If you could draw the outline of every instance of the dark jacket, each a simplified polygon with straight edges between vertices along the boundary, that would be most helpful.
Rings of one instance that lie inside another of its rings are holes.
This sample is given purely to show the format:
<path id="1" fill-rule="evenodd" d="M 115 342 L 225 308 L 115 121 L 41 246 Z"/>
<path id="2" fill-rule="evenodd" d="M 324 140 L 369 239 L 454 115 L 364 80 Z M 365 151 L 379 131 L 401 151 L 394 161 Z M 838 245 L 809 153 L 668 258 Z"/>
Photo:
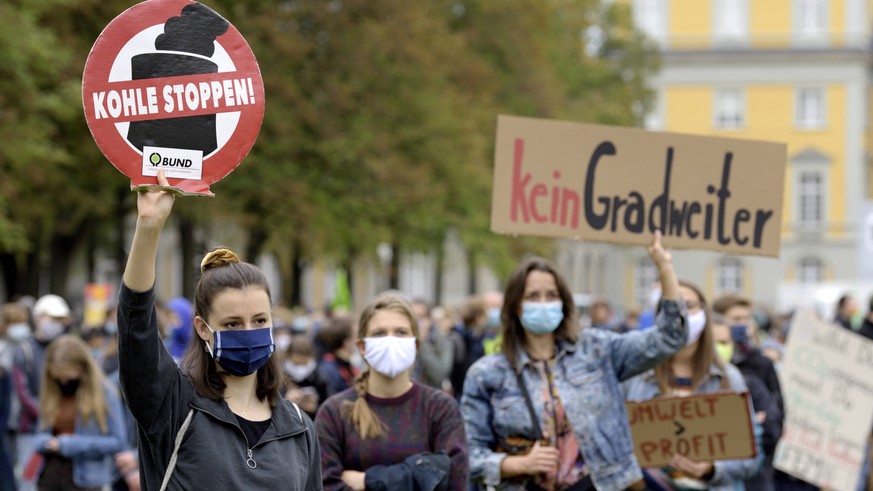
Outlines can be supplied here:
<path id="1" fill-rule="evenodd" d="M 873 322 L 868 318 L 865 318 L 862 324 L 858 330 L 857 333 L 873 341 Z"/>
<path id="2" fill-rule="evenodd" d="M 138 424 L 142 490 L 159 490 L 174 447 L 176 436 L 189 412 L 193 410 L 193 416 L 181 444 L 176 465 L 167 489 L 176 490 L 201 489 L 272 489 L 321 490 L 322 486 L 318 439 L 312 421 L 303 413 L 298 414 L 291 403 L 281 398 L 273 411 L 271 423 L 258 442 L 248 442 L 235 417 L 223 400 L 218 401 L 205 398 L 196 393 L 190 381 L 176 366 L 160 339 L 156 318 L 154 291 L 134 292 L 121 284 L 118 306 L 120 381 L 127 402 Z"/>
<path id="3" fill-rule="evenodd" d="M 733 357 L 732 362 L 741 372 L 746 377 L 755 377 L 762 382 L 773 398 L 781 413 L 784 414 L 784 407 L 780 383 L 772 361 L 761 353 L 759 349 L 749 346 L 743 346 L 737 345 Z"/>
<path id="4" fill-rule="evenodd" d="M 420 491 L 447 491 L 449 487 L 448 473 L 451 466 L 451 461 L 446 453 L 431 453 L 427 452 L 409 456 L 402 463 L 388 466 L 380 465 L 371 467 L 367 469 L 365 477 L 365 489 L 373 491 L 390 491 L 397 490 Z"/>

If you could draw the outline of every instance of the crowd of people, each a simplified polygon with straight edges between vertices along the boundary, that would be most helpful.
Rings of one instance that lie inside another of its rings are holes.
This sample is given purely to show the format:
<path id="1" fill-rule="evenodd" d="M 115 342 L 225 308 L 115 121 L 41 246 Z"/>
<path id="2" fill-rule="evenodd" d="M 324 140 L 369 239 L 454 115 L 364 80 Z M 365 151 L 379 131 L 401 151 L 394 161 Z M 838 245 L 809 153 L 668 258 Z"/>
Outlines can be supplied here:
<path id="1" fill-rule="evenodd" d="M 0 443 L 0 490 L 202 489 L 455 490 L 492 489 L 519 490 L 812 490 L 817 488 L 772 468 L 785 411 L 778 373 L 790 319 L 767 315 L 748 298 L 726 293 L 710 301 L 699 287 L 675 276 L 671 253 L 663 248 L 657 231 L 648 250 L 660 276 L 657 303 L 619 318 L 605 298 L 580 311 L 560 272 L 545 259 L 525 259 L 505 281 L 505 290 L 478 296 L 457 307 L 434 306 L 394 290 L 380 294 L 355 316 L 345 312 L 308 312 L 275 307 L 264 272 L 223 248 L 206 254 L 193 300 L 175 298 L 160 302 L 154 288 L 157 245 L 175 198 L 171 193 L 155 190 L 138 194 L 138 223 L 116 303 L 101 326 L 79 326 L 65 299 L 55 295 L 5 304 L 0 321 L 0 422 L 8 428 Z M 757 456 L 740 459 L 699 462 L 677 452 L 665 467 L 641 468 L 636 460 L 624 402 L 727 391 L 748 392 Z M 864 335 L 873 331 L 873 315 L 860 318 L 854 298 L 840 299 L 835 322 Z M 858 489 L 867 489 L 865 473 Z"/>

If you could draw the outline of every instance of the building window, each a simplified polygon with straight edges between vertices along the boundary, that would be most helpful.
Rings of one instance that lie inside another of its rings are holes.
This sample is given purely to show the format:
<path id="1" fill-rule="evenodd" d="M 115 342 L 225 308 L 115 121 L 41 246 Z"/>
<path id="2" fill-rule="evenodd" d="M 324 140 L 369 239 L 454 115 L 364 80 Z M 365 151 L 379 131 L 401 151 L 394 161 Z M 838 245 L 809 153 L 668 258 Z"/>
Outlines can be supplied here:
<path id="1" fill-rule="evenodd" d="M 798 177 L 798 220 L 801 228 L 812 229 L 820 227 L 823 217 L 824 195 L 823 191 L 824 185 L 822 173 L 817 171 L 801 171 Z"/>
<path id="2" fill-rule="evenodd" d="M 739 259 L 733 258 L 723 258 L 718 262 L 717 279 L 717 289 L 719 293 L 732 292 L 737 293 L 742 291 L 743 285 L 743 266 Z"/>
<path id="3" fill-rule="evenodd" d="M 664 40 L 666 33 L 665 25 L 666 16 L 664 0 L 634 0 L 633 5 L 634 18 L 636 26 L 652 39 L 659 42 Z"/>
<path id="4" fill-rule="evenodd" d="M 822 282 L 824 278 L 824 266 L 821 260 L 815 257 L 807 257 L 800 260 L 798 264 L 798 271 L 797 278 L 799 283 L 804 284 L 817 284 Z"/>
<path id="5" fill-rule="evenodd" d="M 800 88 L 796 90 L 796 98 L 795 123 L 797 128 L 804 129 L 819 129 L 824 127 L 825 121 L 825 103 L 824 90 L 819 87 L 815 88 Z"/>
<path id="6" fill-rule="evenodd" d="M 714 32 L 718 41 L 741 41 L 746 39 L 748 32 L 748 21 L 747 0 L 716 0 L 713 19 L 714 23 Z"/>
<path id="7" fill-rule="evenodd" d="M 827 26 L 827 11 L 828 9 L 827 0 L 794 0 L 794 15 L 795 31 L 801 36 L 805 38 L 814 37 L 819 37 L 826 34 Z"/>
<path id="8" fill-rule="evenodd" d="M 637 305 L 645 308 L 655 308 L 657 300 L 652 298 L 655 291 L 656 285 L 659 285 L 659 275 L 657 269 L 652 261 L 648 258 L 642 258 L 637 263 L 635 270 L 635 301 Z"/>
<path id="9" fill-rule="evenodd" d="M 715 127 L 718 129 L 741 129 L 744 125 L 745 101 L 742 89 L 730 88 L 728 89 L 717 89 L 715 96 Z"/>
<path id="10" fill-rule="evenodd" d="M 644 128 L 651 130 L 663 130 L 665 126 L 664 120 L 665 106 L 664 94 L 662 90 L 656 90 L 653 95 L 652 100 L 652 105 L 648 112 L 644 115 Z"/>

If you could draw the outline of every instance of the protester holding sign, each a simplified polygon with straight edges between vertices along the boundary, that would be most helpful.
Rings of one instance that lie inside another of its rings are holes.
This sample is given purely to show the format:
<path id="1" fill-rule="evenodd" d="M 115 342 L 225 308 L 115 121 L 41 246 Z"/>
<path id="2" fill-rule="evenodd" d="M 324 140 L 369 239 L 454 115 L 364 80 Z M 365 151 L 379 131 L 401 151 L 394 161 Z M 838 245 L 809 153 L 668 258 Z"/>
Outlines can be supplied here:
<path id="1" fill-rule="evenodd" d="M 701 291 L 695 285 L 682 281 L 679 288 L 688 310 L 688 327 L 689 333 L 685 347 L 665 362 L 645 373 L 625 382 L 624 389 L 628 400 L 647 400 L 662 396 L 684 396 L 729 391 L 746 392 L 746 385 L 740 372 L 731 365 L 724 363 L 716 353 L 711 322 L 712 314 Z M 743 480 L 753 476 L 760 469 L 760 458 L 755 458 L 706 462 L 696 462 L 677 452 L 673 457 L 668 469 L 645 469 L 646 481 L 650 489 L 668 490 L 689 489 L 733 490 L 742 485 Z"/>
<path id="2" fill-rule="evenodd" d="M 650 368 L 683 346 L 686 336 L 683 310 L 670 254 L 661 245 L 660 232 L 656 232 L 648 251 L 659 269 L 663 293 L 661 313 L 654 328 L 622 335 L 599 329 L 580 330 L 572 295 L 561 275 L 544 259 L 530 259 L 521 264 L 507 281 L 502 312 L 502 352 L 479 359 L 469 370 L 464 386 L 462 407 L 471 454 L 471 477 L 485 486 L 505 485 L 504 489 L 521 490 L 532 484 L 548 489 L 600 489 L 619 490 L 640 483 L 642 474 L 635 460 L 620 382 Z"/>
<path id="3" fill-rule="evenodd" d="M 156 189 L 138 194 L 138 217 L 118 302 L 120 380 L 128 405 L 139 426 L 141 477 L 144 489 L 277 489 L 316 490 L 322 488 L 319 447 L 314 425 L 306 414 L 278 394 L 282 373 L 273 354 L 271 294 L 265 276 L 256 266 L 242 262 L 231 252 L 223 248 L 207 254 L 201 265 L 202 274 L 195 292 L 194 336 L 179 370 L 161 340 L 157 324 L 154 287 L 157 249 L 162 229 L 173 207 L 174 194 Z M 164 188 L 169 184 L 161 171 L 157 183 Z"/>
<path id="4" fill-rule="evenodd" d="M 359 321 L 357 347 L 370 368 L 356 378 L 355 386 L 329 398 L 319 410 L 316 419 L 322 451 L 321 455 L 325 490 L 351 489 L 355 490 L 436 489 L 462 491 L 467 489 L 469 470 L 468 452 L 461 415 L 455 400 L 443 391 L 413 382 L 409 377 L 420 343 L 417 319 L 409 303 L 397 295 L 383 294 L 363 310 Z"/>

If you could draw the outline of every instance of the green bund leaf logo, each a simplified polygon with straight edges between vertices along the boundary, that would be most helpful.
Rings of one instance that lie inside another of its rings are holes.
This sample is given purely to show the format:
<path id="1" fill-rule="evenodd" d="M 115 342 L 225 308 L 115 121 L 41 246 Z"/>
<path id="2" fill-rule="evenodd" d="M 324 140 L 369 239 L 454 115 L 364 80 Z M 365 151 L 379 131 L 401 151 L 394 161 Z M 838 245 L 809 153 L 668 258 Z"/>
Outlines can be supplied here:
<path id="1" fill-rule="evenodd" d="M 157 153 L 152 153 L 149 158 L 149 159 L 153 166 L 157 166 L 160 162 L 161 160 L 161 156 Z"/>

